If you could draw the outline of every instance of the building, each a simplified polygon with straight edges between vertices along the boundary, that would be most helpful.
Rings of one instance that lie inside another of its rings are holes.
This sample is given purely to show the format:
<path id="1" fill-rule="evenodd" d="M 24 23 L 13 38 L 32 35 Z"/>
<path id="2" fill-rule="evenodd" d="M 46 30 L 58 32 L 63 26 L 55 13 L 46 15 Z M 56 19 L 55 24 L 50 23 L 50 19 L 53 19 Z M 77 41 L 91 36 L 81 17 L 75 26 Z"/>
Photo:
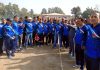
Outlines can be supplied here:
<path id="1" fill-rule="evenodd" d="M 55 13 L 52 13 L 48 14 L 42 14 L 39 16 L 44 17 L 49 18 L 47 17 L 52 18 L 60 18 L 71 19 L 72 17 L 73 16 L 63 14 Z"/>

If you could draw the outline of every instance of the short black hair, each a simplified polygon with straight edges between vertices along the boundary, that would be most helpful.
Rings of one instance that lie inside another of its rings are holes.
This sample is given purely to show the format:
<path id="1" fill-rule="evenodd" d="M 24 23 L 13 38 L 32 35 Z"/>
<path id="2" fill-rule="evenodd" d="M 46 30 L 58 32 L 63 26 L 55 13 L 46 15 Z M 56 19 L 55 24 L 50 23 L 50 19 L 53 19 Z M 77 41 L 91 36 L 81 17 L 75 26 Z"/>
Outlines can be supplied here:
<path id="1" fill-rule="evenodd" d="M 9 18 L 5 19 L 10 22 L 11 22 L 13 21 Z"/>
<path id="2" fill-rule="evenodd" d="M 21 19 L 23 19 L 23 17 L 18 18 Z"/>
<path id="3" fill-rule="evenodd" d="M 29 17 L 27 16 L 23 17 L 26 19 Z"/>
<path id="4" fill-rule="evenodd" d="M 15 15 L 14 18 L 18 17 L 19 16 Z"/>
<path id="5" fill-rule="evenodd" d="M 84 21 L 84 19 L 80 17 L 76 19 L 80 19 L 83 23 Z"/>
<path id="6" fill-rule="evenodd" d="M 33 17 L 34 20 L 36 17 Z"/>

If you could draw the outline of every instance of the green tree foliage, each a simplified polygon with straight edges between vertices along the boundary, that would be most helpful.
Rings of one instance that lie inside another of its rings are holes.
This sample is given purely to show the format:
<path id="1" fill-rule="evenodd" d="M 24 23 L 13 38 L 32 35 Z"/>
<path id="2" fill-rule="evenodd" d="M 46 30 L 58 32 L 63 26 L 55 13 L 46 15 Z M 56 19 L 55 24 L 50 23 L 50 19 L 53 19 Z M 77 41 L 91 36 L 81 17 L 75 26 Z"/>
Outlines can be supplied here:
<path id="1" fill-rule="evenodd" d="M 74 6 L 71 10 L 71 14 L 73 14 L 75 18 L 79 17 L 81 14 L 81 10 L 79 6 L 75 7 Z"/>
<path id="2" fill-rule="evenodd" d="M 43 7 L 41 14 L 47 14 L 47 10 L 44 8 Z"/>
<path id="3" fill-rule="evenodd" d="M 48 13 L 55 13 L 64 14 L 63 10 L 62 9 L 58 7 L 53 7 L 55 8 L 48 8 Z"/>
<path id="4" fill-rule="evenodd" d="M 83 19 L 84 18 L 88 18 L 91 14 L 95 14 L 97 11 L 91 8 L 86 8 L 86 9 L 82 14 Z"/>
<path id="5" fill-rule="evenodd" d="M 9 3 L 8 5 L 4 5 L 3 3 L 0 3 L 0 18 L 3 17 L 7 18 L 8 17 L 13 18 L 13 16 L 17 15 L 22 17 L 26 16 L 30 16 L 33 17 L 34 13 L 35 12 L 31 9 L 29 12 L 26 8 L 23 8 L 20 10 L 17 4 L 13 4 Z"/>

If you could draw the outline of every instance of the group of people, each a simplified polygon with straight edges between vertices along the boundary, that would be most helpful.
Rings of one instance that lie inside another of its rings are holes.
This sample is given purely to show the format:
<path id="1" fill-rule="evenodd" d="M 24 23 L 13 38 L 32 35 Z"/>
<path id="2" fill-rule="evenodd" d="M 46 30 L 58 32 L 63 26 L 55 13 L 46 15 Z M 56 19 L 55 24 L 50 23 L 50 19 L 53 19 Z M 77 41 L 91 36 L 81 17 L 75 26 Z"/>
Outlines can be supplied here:
<path id="1" fill-rule="evenodd" d="M 74 57 L 75 55 L 76 65 L 72 67 L 76 67 L 80 66 L 80 70 L 84 70 L 84 65 L 86 62 L 86 66 L 87 70 L 100 70 L 100 25 L 98 21 L 99 19 L 96 14 L 92 14 L 88 19 L 78 18 L 70 20 L 66 20 L 65 18 L 60 19 L 58 18 L 46 18 L 36 17 L 32 18 L 27 16 L 24 18 L 20 17 L 20 19 L 18 16 L 14 16 L 13 20 L 9 18 L 5 19 L 5 18 L 0 19 L 2 20 L 2 23 L 0 25 L 0 55 L 2 55 L 3 51 L 3 46 L 5 46 L 5 50 L 8 57 L 9 58 L 15 56 L 15 52 L 23 49 L 24 48 L 31 47 L 38 46 L 36 47 L 41 47 L 44 45 L 48 45 L 52 44 L 52 48 L 56 48 L 58 44 L 60 49 L 63 47 L 68 48 L 69 48 L 69 54 L 70 54 Z"/>

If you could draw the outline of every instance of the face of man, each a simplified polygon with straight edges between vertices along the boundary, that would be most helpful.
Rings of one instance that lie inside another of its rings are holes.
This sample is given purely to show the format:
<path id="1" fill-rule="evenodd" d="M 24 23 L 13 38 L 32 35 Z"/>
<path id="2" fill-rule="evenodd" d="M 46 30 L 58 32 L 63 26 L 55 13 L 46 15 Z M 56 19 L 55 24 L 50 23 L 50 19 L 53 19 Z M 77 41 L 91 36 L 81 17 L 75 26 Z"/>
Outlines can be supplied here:
<path id="1" fill-rule="evenodd" d="M 2 23 L 5 24 L 6 23 L 6 19 L 2 19 Z"/>
<path id="2" fill-rule="evenodd" d="M 22 22 L 23 22 L 23 18 L 20 18 L 19 21 Z"/>
<path id="3" fill-rule="evenodd" d="M 56 23 L 59 23 L 59 19 L 56 19 Z"/>
<path id="4" fill-rule="evenodd" d="M 98 19 L 97 15 L 92 15 L 90 18 L 91 24 L 97 24 L 98 23 Z"/>
<path id="5" fill-rule="evenodd" d="M 39 22 L 40 23 L 42 23 L 42 19 L 40 17 Z"/>
<path id="6" fill-rule="evenodd" d="M 19 20 L 20 19 L 16 16 L 14 19 L 14 21 L 18 22 Z"/>
<path id="7" fill-rule="evenodd" d="M 66 22 L 65 21 L 64 17 L 63 19 L 62 17 L 62 23 Z"/>
<path id="8" fill-rule="evenodd" d="M 53 23 L 53 19 L 51 17 L 50 22 L 51 23 Z"/>
<path id="9" fill-rule="evenodd" d="M 34 20 L 34 22 L 38 19 L 36 18 L 32 19 Z"/>
<path id="10" fill-rule="evenodd" d="M 79 27 L 83 25 L 83 23 L 81 19 L 77 19 L 76 21 L 76 25 Z"/>
<path id="11" fill-rule="evenodd" d="M 67 22 L 69 21 L 65 20 L 65 24 L 69 23 Z"/>
<path id="12" fill-rule="evenodd" d="M 7 21 L 7 24 L 11 25 L 12 23 L 13 22 Z"/>
<path id="13" fill-rule="evenodd" d="M 48 21 L 45 19 L 44 22 L 45 23 Z"/>

